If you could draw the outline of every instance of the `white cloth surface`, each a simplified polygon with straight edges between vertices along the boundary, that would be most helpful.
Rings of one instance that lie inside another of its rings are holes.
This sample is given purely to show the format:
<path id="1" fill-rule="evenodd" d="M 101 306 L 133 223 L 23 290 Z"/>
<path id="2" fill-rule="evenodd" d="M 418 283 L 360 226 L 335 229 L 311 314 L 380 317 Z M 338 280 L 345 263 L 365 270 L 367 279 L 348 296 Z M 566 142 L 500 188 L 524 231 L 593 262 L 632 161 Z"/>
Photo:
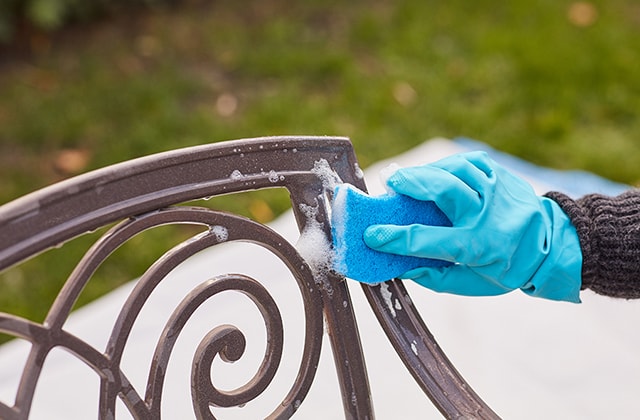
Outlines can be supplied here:
<path id="1" fill-rule="evenodd" d="M 410 295 L 441 346 L 468 382 L 499 415 L 506 419 L 537 419 L 541 418 L 576 419 L 636 418 L 635 399 L 640 391 L 640 329 L 634 324 L 640 317 L 640 301 L 615 300 L 583 291 L 580 305 L 547 301 L 529 297 L 517 292 L 498 297 L 472 298 L 438 294 L 407 282 Z M 198 254 L 172 272 L 147 302 L 126 347 L 122 367 L 140 394 L 144 394 L 151 356 L 158 337 L 173 308 L 195 286 L 215 275 L 230 272 L 243 272 L 265 283 L 278 303 L 285 322 L 285 351 L 282 365 L 274 382 L 264 396 L 242 408 L 214 410 L 218 418 L 244 419 L 265 417 L 278 405 L 290 388 L 300 363 L 303 332 L 302 305 L 297 287 L 285 266 L 271 254 L 254 245 L 242 244 L 224 244 Z M 215 384 L 227 390 L 243 384 L 254 374 L 264 352 L 265 332 L 259 313 L 247 299 L 237 294 L 226 294 L 210 301 L 200 308 L 181 335 L 171 358 L 163 395 L 163 419 L 192 418 L 189 378 L 193 354 L 202 337 L 214 326 L 225 322 L 238 326 L 247 336 L 247 354 L 236 364 L 214 363 L 213 375 Z M 372 395 L 377 419 L 420 419 L 441 417 L 407 372 L 381 330 L 357 283 L 349 282 L 370 377 Z M 84 419 L 97 417 L 98 378 L 93 371 L 64 351 L 54 350 L 46 361 L 31 413 L 33 419 Z M 73 313 L 64 327 L 102 350 L 115 319 L 134 281 Z M 309 395 L 294 418 L 307 419 L 335 419 L 344 418 L 330 347 L 326 333 L 321 362 Z M 391 162 L 406 166 L 433 161 L 451 154 L 468 150 L 469 144 L 436 139 L 398 156 L 370 167 L 364 174 L 371 194 L 384 192 L 377 174 Z M 13 401 L 29 344 L 19 339 L 0 347 L 0 399 L 7 404 Z M 294 244 L 299 235 L 289 211 L 270 225 Z M 540 194 L 558 188 L 549 175 L 541 183 L 530 170 L 524 176 Z M 124 407 L 118 406 L 117 418 L 130 418 Z M 252 253 L 247 264 L 247 251 Z"/>

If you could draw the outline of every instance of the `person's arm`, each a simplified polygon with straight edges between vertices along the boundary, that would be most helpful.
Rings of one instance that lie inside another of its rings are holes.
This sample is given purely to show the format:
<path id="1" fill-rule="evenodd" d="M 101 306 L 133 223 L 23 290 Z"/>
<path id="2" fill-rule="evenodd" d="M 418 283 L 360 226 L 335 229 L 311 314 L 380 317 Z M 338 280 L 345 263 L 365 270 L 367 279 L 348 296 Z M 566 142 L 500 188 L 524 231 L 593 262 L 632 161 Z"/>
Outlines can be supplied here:
<path id="1" fill-rule="evenodd" d="M 404 273 L 401 278 L 411 279 L 432 290 L 469 296 L 496 295 L 519 289 L 530 295 L 549 299 L 579 302 L 579 291 L 587 288 L 599 294 L 623 298 L 640 298 L 640 189 L 631 190 L 615 198 L 592 193 L 575 201 L 562 193 L 552 192 L 538 197 L 530 185 L 495 162 L 485 153 L 472 152 L 451 156 L 429 165 L 399 169 L 387 179 L 387 185 L 396 192 L 420 200 L 433 201 L 451 221 L 452 227 L 420 225 L 374 225 L 366 229 L 363 239 L 369 247 L 382 252 L 448 261 L 454 264 L 443 268 L 421 267 Z"/>
<path id="2" fill-rule="evenodd" d="M 577 231 L 583 256 L 582 275 L 582 289 L 590 289 L 599 294 L 622 298 L 640 298 L 640 189 L 634 189 L 615 197 L 610 197 L 598 194 L 591 194 L 575 200 L 559 192 L 550 192 L 545 195 L 557 202 L 570 219 Z"/>

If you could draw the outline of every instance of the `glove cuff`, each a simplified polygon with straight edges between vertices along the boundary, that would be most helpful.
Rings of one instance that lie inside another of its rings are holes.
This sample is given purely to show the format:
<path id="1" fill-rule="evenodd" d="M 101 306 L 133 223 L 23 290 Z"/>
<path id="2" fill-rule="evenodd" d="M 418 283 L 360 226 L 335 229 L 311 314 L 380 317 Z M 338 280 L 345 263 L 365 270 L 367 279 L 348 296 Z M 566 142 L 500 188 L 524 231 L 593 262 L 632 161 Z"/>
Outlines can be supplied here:
<path id="1" fill-rule="evenodd" d="M 553 191 L 546 194 L 544 196 L 554 200 L 568 216 L 575 227 L 578 235 L 583 257 L 583 263 L 581 272 L 582 280 L 581 289 L 587 289 L 591 284 L 593 279 L 598 277 L 599 268 L 598 261 L 600 260 L 597 246 L 592 248 L 592 235 L 593 227 L 591 219 L 580 205 L 568 196 L 562 193 Z"/>
<path id="2" fill-rule="evenodd" d="M 555 191 L 546 195 L 557 202 L 569 217 L 577 229 L 584 258 L 582 273 L 582 288 L 588 288 L 599 294 L 624 298 L 640 298 L 640 278 L 638 274 L 640 259 L 640 190 L 633 189 L 615 197 L 611 197 L 598 194 L 591 194 L 575 200 Z"/>
<path id="3" fill-rule="evenodd" d="M 578 234 L 570 219 L 556 202 L 548 198 L 541 197 L 540 202 L 548 218 L 548 227 L 546 239 L 546 248 L 549 252 L 531 279 L 521 288 L 523 292 L 529 295 L 548 299 L 580 303 L 582 256 Z"/>

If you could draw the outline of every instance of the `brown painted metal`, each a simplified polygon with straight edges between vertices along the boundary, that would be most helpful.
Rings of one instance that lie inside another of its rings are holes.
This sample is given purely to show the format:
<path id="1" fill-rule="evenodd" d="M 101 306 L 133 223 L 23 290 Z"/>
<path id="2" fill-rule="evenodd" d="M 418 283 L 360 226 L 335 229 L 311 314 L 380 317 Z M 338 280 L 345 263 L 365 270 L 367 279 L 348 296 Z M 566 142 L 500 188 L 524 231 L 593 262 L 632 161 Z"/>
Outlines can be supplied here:
<path id="1" fill-rule="evenodd" d="M 42 325 L 10 314 L 0 313 L 0 331 L 30 341 L 32 345 L 13 406 L 0 401 L 0 419 L 27 419 L 44 360 L 54 347 L 63 347 L 92 368 L 100 376 L 99 419 L 114 418 L 116 401 L 119 397 L 135 419 L 160 419 L 164 374 L 175 342 L 187 320 L 204 301 L 225 290 L 238 290 L 252 300 L 264 318 L 268 342 L 260 369 L 248 383 L 233 391 L 221 391 L 211 382 L 211 367 L 215 357 L 234 362 L 244 354 L 245 340 L 242 332 L 231 324 L 214 327 L 200 342 L 192 362 L 192 402 L 197 418 L 213 418 L 211 407 L 241 406 L 260 395 L 269 385 L 279 366 L 283 345 L 283 327 L 279 310 L 268 291 L 255 279 L 239 274 L 220 275 L 198 286 L 174 309 L 157 343 L 144 395 L 133 387 L 119 365 L 131 330 L 149 295 L 173 268 L 199 251 L 225 241 L 243 241 L 258 244 L 279 257 L 293 274 L 303 298 L 305 325 L 304 352 L 296 379 L 284 399 L 268 418 L 290 418 L 304 400 L 316 373 L 326 318 L 346 418 L 372 419 L 374 415 L 364 357 L 349 292 L 343 277 L 335 273 L 318 270 L 304 260 L 295 248 L 270 228 L 243 217 L 202 208 L 173 205 L 206 197 L 270 187 L 287 187 L 301 233 L 313 224 L 321 227 L 330 241 L 327 207 L 333 195 L 326 180 L 313 166 L 325 160 L 339 180 L 366 190 L 351 144 L 347 138 L 323 137 L 270 137 L 239 140 L 172 151 L 118 164 L 65 181 L 26 196 L 0 207 L 0 271 L 82 234 L 119 221 L 90 248 L 66 282 Z M 96 349 L 62 329 L 83 287 L 106 258 L 126 241 L 150 227 L 184 222 L 211 228 L 167 252 L 142 275 L 122 308 L 105 350 Z M 498 418 L 468 386 L 436 344 L 399 280 L 363 289 L 387 335 L 414 378 L 446 418 Z M 390 294 L 405 310 L 392 312 L 386 302 Z M 213 227 L 224 226 L 229 236 L 223 239 Z M 317 209 L 314 221 L 304 207 Z"/>

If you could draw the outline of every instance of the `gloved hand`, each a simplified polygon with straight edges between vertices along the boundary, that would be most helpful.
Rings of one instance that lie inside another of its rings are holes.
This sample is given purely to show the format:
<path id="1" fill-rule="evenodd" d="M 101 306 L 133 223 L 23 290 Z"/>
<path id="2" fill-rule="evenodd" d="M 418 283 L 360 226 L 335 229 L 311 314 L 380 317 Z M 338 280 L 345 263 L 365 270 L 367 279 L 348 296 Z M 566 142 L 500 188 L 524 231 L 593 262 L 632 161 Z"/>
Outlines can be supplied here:
<path id="1" fill-rule="evenodd" d="M 367 228 L 364 235 L 365 244 L 376 250 L 395 254 L 445 260 L 455 264 L 442 268 L 419 268 L 411 270 L 399 277 L 411 279 L 435 291 L 474 296 L 499 295 L 518 288 L 530 295 L 556 300 L 580 302 L 582 255 L 576 230 L 567 216 L 553 200 L 537 196 L 530 185 L 497 164 L 482 151 L 451 156 L 429 165 L 399 169 L 387 179 L 387 184 L 393 191 L 421 200 L 434 201 L 452 223 L 452 227 L 417 225 L 398 226 L 392 225 L 375 225 Z"/>

